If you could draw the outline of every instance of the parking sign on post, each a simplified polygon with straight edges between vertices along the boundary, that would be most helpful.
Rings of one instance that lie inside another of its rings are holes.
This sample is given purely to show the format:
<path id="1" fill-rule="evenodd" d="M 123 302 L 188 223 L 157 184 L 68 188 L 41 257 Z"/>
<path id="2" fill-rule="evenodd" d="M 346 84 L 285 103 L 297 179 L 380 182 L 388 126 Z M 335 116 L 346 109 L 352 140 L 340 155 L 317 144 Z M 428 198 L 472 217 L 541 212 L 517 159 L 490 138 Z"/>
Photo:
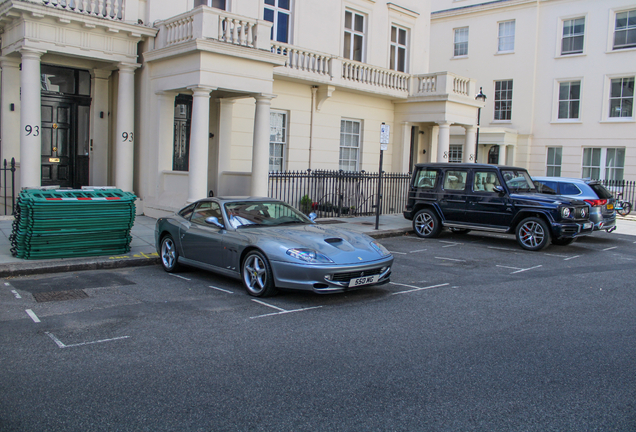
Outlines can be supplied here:
<path id="1" fill-rule="evenodd" d="M 381 197 L 382 179 L 383 153 L 383 151 L 387 150 L 389 141 L 390 133 L 390 126 L 384 123 L 381 124 L 380 145 L 379 175 L 378 182 L 378 187 L 376 201 L 376 213 L 375 230 L 378 230 L 379 226 L 379 218 L 381 210 L 381 203 L 382 195 Z"/>

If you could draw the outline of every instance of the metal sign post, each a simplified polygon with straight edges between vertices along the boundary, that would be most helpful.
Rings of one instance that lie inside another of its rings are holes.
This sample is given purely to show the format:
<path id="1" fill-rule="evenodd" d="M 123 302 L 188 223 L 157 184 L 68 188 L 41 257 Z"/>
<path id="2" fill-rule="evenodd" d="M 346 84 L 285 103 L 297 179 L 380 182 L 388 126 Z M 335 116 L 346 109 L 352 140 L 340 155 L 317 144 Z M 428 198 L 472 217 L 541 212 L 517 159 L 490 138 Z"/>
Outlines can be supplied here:
<path id="1" fill-rule="evenodd" d="M 381 126 L 380 145 L 379 172 L 378 184 L 378 188 L 376 198 L 376 211 L 375 230 L 379 230 L 379 219 L 381 211 L 381 203 L 382 197 L 381 193 L 382 189 L 382 181 L 383 173 L 382 169 L 383 163 L 383 152 L 388 149 L 389 138 L 390 134 L 390 126 L 383 122 Z"/>

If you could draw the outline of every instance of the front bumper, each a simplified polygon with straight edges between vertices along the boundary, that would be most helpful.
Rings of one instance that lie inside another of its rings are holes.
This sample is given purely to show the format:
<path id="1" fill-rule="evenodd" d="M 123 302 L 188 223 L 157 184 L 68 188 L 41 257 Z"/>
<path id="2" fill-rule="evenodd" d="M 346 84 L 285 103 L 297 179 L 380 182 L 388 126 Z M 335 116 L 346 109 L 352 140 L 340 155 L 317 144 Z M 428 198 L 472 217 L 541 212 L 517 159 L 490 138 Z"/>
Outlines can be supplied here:
<path id="1" fill-rule="evenodd" d="M 305 290 L 320 293 L 342 292 L 352 289 L 362 288 L 389 283 L 393 259 L 392 255 L 378 260 L 361 264 L 339 265 L 335 264 L 317 265 L 276 261 L 270 262 L 273 271 L 275 287 L 283 289 Z M 349 280 L 337 280 L 342 278 L 334 277 L 334 275 L 349 274 L 356 277 L 372 274 L 378 274 L 379 278 L 376 283 L 349 288 Z"/>
<path id="2" fill-rule="evenodd" d="M 590 221 L 588 222 L 574 222 L 560 223 L 556 222 L 552 224 L 553 236 L 556 238 L 573 238 L 592 234 L 594 229 L 594 223 Z"/>

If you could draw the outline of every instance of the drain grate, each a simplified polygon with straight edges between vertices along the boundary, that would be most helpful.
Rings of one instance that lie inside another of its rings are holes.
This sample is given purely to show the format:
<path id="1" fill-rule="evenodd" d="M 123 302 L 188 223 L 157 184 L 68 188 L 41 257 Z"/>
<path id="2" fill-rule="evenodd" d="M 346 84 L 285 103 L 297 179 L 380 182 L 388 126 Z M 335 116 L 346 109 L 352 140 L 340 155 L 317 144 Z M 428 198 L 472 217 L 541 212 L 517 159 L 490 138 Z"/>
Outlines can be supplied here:
<path id="1" fill-rule="evenodd" d="M 54 291 L 34 293 L 32 294 L 37 302 L 44 302 L 61 301 L 88 298 L 88 295 L 82 290 L 67 290 L 63 291 Z"/>

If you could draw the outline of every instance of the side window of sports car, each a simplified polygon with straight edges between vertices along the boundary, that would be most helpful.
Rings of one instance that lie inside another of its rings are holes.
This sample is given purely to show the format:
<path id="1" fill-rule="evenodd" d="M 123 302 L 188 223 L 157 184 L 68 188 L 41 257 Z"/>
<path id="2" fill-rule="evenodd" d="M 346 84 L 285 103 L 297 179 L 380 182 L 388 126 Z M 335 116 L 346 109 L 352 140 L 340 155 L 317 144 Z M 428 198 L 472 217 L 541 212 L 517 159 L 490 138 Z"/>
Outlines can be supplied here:
<path id="1" fill-rule="evenodd" d="M 194 209 L 195 205 L 196 204 L 192 204 L 182 209 L 178 214 L 182 217 L 186 219 L 190 219 L 190 217 Z"/>
<path id="2" fill-rule="evenodd" d="M 197 206 L 191 218 L 191 222 L 199 224 L 208 226 L 205 221 L 206 218 L 214 216 L 222 223 L 222 217 L 219 205 L 215 202 L 200 202 Z"/>

